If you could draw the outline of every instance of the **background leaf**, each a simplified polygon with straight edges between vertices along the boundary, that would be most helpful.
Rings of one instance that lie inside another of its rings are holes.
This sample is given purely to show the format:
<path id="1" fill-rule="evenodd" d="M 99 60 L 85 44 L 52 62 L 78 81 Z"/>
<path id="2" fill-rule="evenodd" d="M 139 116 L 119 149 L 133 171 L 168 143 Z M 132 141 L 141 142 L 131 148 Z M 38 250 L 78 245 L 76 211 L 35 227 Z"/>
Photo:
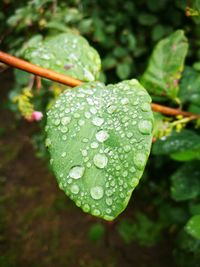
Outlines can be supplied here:
<path id="1" fill-rule="evenodd" d="M 200 214 L 198 215 L 196 215 L 191 218 L 186 225 L 186 227 L 185 228 L 188 233 L 195 238 L 200 239 Z"/>
<path id="2" fill-rule="evenodd" d="M 154 143 L 152 151 L 154 155 L 169 155 L 174 159 L 180 161 L 186 161 L 194 159 L 199 159 L 200 157 L 200 136 L 194 132 L 186 129 L 184 129 L 179 133 L 178 133 L 174 131 L 168 136 L 164 138 L 158 140 Z"/>
<path id="3" fill-rule="evenodd" d="M 188 48 L 187 38 L 185 36 L 183 30 L 178 30 L 172 34 L 158 43 L 155 48 L 150 59 L 147 69 L 142 77 L 141 81 L 144 87 L 150 92 L 154 94 L 161 95 L 166 95 L 171 98 L 176 99 L 179 88 L 178 82 L 181 76 L 181 73 L 183 69 L 184 63 Z"/>
<path id="4" fill-rule="evenodd" d="M 186 164 L 185 164 L 174 173 L 171 178 L 172 183 L 171 186 L 171 192 L 172 198 L 176 200 L 177 201 L 183 201 L 187 200 L 192 199 L 200 195 L 200 173 L 199 162 L 190 162 Z"/>
<path id="5" fill-rule="evenodd" d="M 101 63 L 100 58 L 96 50 L 89 45 L 86 39 L 78 35 L 71 32 L 61 34 L 48 38 L 43 41 L 35 43 L 30 42 L 24 52 L 24 58 L 35 64 L 55 71 L 60 73 L 65 74 L 84 81 L 92 81 L 97 80 L 99 76 Z"/>

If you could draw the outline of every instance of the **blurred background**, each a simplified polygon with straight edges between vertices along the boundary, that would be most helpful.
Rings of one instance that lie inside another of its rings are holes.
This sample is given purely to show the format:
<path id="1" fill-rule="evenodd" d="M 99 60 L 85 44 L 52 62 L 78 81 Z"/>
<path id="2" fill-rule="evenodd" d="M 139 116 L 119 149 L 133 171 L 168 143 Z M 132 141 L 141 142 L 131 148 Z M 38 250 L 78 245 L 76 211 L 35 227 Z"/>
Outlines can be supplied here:
<path id="1" fill-rule="evenodd" d="M 178 186 L 177 175 L 182 177 L 186 173 L 188 178 L 193 171 L 182 169 L 180 173 L 181 162 L 169 158 L 170 150 L 163 155 L 157 155 L 156 150 L 151 156 L 140 184 L 134 192 L 127 209 L 113 222 L 108 223 L 84 213 L 59 189 L 48 163 L 48 154 L 44 145 L 44 133 L 45 117 L 39 122 L 29 122 L 21 118 L 33 108 L 29 98 L 24 98 L 24 89 L 32 80 L 30 75 L 21 71 L 10 69 L 1 64 L 0 83 L 0 244 L 0 267 L 34 267 L 38 266 L 43 267 L 127 267 L 131 266 L 142 267 L 199 267 L 200 259 L 200 240 L 189 234 L 185 226 L 191 215 L 200 214 L 200 170 L 196 170 L 195 180 L 189 182 L 185 179 L 184 190 L 178 190 L 177 194 L 172 194 L 171 189 Z M 49 0 L 34 0 L 30 1 L 0 0 L 0 49 L 19 57 L 27 41 L 31 38 L 40 34 L 45 37 L 54 35 L 71 29 L 83 35 L 100 54 L 102 61 L 102 70 L 100 80 L 106 83 L 115 83 L 123 79 L 140 78 L 147 66 L 149 58 L 156 43 L 178 29 L 183 29 L 189 40 L 189 50 L 186 60 L 186 65 L 192 67 L 199 75 L 200 67 L 200 21 L 198 1 L 174 0 L 129 0 L 125 1 L 115 0 L 102 1 L 72 0 L 65 1 Z M 43 88 L 34 96 L 34 105 L 45 114 L 46 107 L 50 99 L 58 95 L 62 89 L 55 85 L 49 92 L 45 89 L 51 85 L 48 81 L 43 81 Z M 22 109 L 12 100 L 17 96 L 24 100 Z M 155 97 L 155 99 L 168 105 L 169 100 Z M 200 106 L 193 106 L 193 110 L 200 114 Z M 197 85 L 198 92 L 200 97 L 200 89 Z"/>

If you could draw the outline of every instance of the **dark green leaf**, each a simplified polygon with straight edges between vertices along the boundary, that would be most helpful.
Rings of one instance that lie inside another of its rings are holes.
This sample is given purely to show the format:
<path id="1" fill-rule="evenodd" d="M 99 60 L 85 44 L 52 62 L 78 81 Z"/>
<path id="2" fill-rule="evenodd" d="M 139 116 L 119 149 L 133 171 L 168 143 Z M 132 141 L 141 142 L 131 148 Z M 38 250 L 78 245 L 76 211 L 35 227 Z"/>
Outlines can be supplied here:
<path id="1" fill-rule="evenodd" d="M 47 144 L 50 150 L 52 166 L 60 187 L 69 197 L 75 201 L 76 205 L 95 216 L 101 217 L 106 220 L 112 220 L 125 209 L 131 196 L 133 189 L 136 187 L 143 172 L 150 150 L 152 138 L 152 127 L 153 117 L 150 106 L 150 97 L 141 85 L 135 80 L 121 82 L 120 84 L 106 86 L 98 82 L 94 83 L 85 84 L 72 90 L 64 92 L 58 99 L 55 104 L 48 113 L 47 132 Z"/>
<path id="2" fill-rule="evenodd" d="M 200 169 L 199 162 L 191 162 L 186 164 L 185 164 L 174 173 L 171 178 L 172 183 L 171 186 L 171 192 L 172 198 L 178 201 L 183 201 L 195 198 L 199 195 L 200 195 Z"/>
<path id="3" fill-rule="evenodd" d="M 200 215 L 196 215 L 192 217 L 191 217 L 189 221 L 187 223 L 185 228 L 188 233 L 189 234 L 195 238 L 198 239 L 200 239 Z"/>
<path id="4" fill-rule="evenodd" d="M 190 67 L 186 67 L 186 68 L 184 71 L 183 76 L 181 80 L 180 86 L 179 97 L 180 98 L 182 103 L 184 104 L 185 103 L 190 102 L 193 104 L 199 105 L 200 107 L 200 73 L 199 73 L 192 68 Z"/>
<path id="5" fill-rule="evenodd" d="M 180 161 L 185 161 L 195 159 L 199 159 L 200 157 L 200 136 L 195 133 L 195 132 L 188 130 L 185 129 L 180 132 L 181 133 L 173 132 L 168 136 L 162 139 L 158 140 L 154 143 L 152 152 L 156 155 L 169 155 L 174 159 Z"/>
<path id="6" fill-rule="evenodd" d="M 187 53 L 188 47 L 188 43 L 183 31 L 179 30 L 172 34 L 168 37 L 160 41 L 156 46 L 150 59 L 149 64 L 147 69 L 142 77 L 141 81 L 145 88 L 150 92 L 154 94 L 162 95 L 166 95 L 171 98 L 176 99 L 179 88 L 178 82 L 181 76 L 181 73 L 183 69 L 185 57 Z"/>

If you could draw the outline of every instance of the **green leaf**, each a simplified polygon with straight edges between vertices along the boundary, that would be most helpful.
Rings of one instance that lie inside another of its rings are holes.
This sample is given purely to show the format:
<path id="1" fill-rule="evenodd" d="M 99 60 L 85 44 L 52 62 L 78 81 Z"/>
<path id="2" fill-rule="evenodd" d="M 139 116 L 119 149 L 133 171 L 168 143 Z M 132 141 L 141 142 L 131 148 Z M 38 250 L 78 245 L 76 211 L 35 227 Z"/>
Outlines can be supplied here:
<path id="1" fill-rule="evenodd" d="M 192 68 L 190 67 L 186 67 L 184 71 L 183 76 L 181 80 L 180 87 L 179 98 L 180 98 L 182 103 L 184 104 L 190 102 L 193 104 L 198 105 L 200 105 L 200 74 Z"/>
<path id="2" fill-rule="evenodd" d="M 150 103 L 151 99 L 142 86 L 135 80 L 131 80 L 112 85 L 106 86 L 99 82 L 85 84 L 74 89 L 65 91 L 57 100 L 55 104 L 48 113 L 47 126 L 47 142 L 51 156 L 51 163 L 60 187 L 83 211 L 88 212 L 95 216 L 100 217 L 106 220 L 112 220 L 122 212 L 127 205 L 133 190 L 137 185 L 143 173 L 150 150 L 152 138 L 153 115 L 151 110 Z"/>
<path id="3" fill-rule="evenodd" d="M 195 133 L 195 132 L 185 129 L 178 133 L 173 131 L 170 135 L 165 138 L 158 140 L 154 143 L 152 152 L 156 155 L 170 155 L 174 160 L 181 161 L 186 161 L 194 159 L 199 159 L 200 157 L 200 136 Z"/>
<path id="4" fill-rule="evenodd" d="M 183 201 L 195 198 L 200 195 L 200 171 L 199 162 L 191 162 L 186 164 L 185 164 L 174 173 L 171 178 L 172 183 L 171 186 L 171 192 L 172 198 L 176 200 L 177 201 Z"/>
<path id="5" fill-rule="evenodd" d="M 40 42 L 33 46 L 28 46 L 24 53 L 24 58 L 35 64 L 55 71 L 60 73 L 65 74 L 84 81 L 92 81 L 97 80 L 99 76 L 101 63 L 100 58 L 97 52 L 88 44 L 87 40 L 82 37 L 71 32 L 60 34 L 54 37 L 48 38 Z"/>
<path id="6" fill-rule="evenodd" d="M 187 223 L 185 227 L 186 230 L 188 234 L 189 234 L 195 238 L 198 239 L 200 239 L 200 215 L 196 215 L 192 217 L 191 217 L 189 221 Z"/>
<path id="7" fill-rule="evenodd" d="M 130 76 L 131 68 L 129 63 L 123 62 L 125 63 L 122 63 L 118 65 L 117 64 L 117 68 L 116 71 L 119 78 L 123 80 L 124 79 L 128 78 L 129 74 Z"/>
<path id="8" fill-rule="evenodd" d="M 160 41 L 156 46 L 150 59 L 147 69 L 143 75 L 141 81 L 144 87 L 150 92 L 154 94 L 161 95 L 167 95 L 170 99 L 176 99 L 179 88 L 179 84 L 178 84 L 184 65 L 184 63 L 188 48 L 188 43 L 183 31 L 182 30 L 178 30 L 166 38 Z"/>

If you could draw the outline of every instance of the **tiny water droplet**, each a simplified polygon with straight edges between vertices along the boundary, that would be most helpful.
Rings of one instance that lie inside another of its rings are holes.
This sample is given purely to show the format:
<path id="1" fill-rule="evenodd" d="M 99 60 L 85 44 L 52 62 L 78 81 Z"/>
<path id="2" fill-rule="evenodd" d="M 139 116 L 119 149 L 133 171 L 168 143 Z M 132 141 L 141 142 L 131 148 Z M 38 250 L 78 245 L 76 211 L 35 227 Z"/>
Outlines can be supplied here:
<path id="1" fill-rule="evenodd" d="M 101 168 L 101 169 L 106 167 L 108 162 L 108 158 L 103 154 L 96 154 L 93 159 L 95 165 L 99 168 Z"/>
<path id="2" fill-rule="evenodd" d="M 92 142 L 91 144 L 91 148 L 96 149 L 94 148 L 98 148 L 99 144 L 96 142 Z"/>
<path id="3" fill-rule="evenodd" d="M 110 204 L 111 206 L 113 202 L 111 198 L 106 198 L 106 204 L 110 206 Z"/>
<path id="4" fill-rule="evenodd" d="M 145 120 L 141 121 L 140 121 L 138 125 L 139 131 L 143 134 L 150 134 L 152 130 L 152 125 L 151 121 Z"/>
<path id="5" fill-rule="evenodd" d="M 82 177 L 84 173 L 85 169 L 83 166 L 74 166 L 70 169 L 69 176 L 74 179 L 78 179 Z"/>
<path id="6" fill-rule="evenodd" d="M 92 187 L 90 191 L 91 197 L 96 200 L 98 200 L 102 198 L 104 194 L 103 188 L 100 186 L 94 186 L 96 187 Z"/>
<path id="7" fill-rule="evenodd" d="M 128 98 L 123 98 L 121 101 L 121 102 L 123 105 L 128 103 L 129 102 Z"/>
<path id="8" fill-rule="evenodd" d="M 111 105 L 107 108 L 107 112 L 110 114 L 114 113 L 114 111 L 115 111 L 117 107 L 115 105 Z"/>
<path id="9" fill-rule="evenodd" d="M 146 112 L 151 110 L 151 108 L 150 104 L 145 102 L 146 103 L 142 103 L 141 107 L 142 111 Z"/>
<path id="10" fill-rule="evenodd" d="M 104 123 L 104 119 L 99 117 L 95 117 L 92 119 L 92 123 L 96 126 L 100 126 Z"/>
<path id="11" fill-rule="evenodd" d="M 70 123 L 71 119 L 70 117 L 65 117 L 61 119 L 61 124 L 65 126 L 66 125 Z"/>
<path id="12" fill-rule="evenodd" d="M 70 188 L 72 193 L 74 194 L 78 194 L 80 189 L 79 189 L 78 185 L 75 185 L 75 184 L 70 187 L 72 188 Z"/>
<path id="13" fill-rule="evenodd" d="M 135 164 L 138 169 L 143 169 L 145 165 L 146 161 L 146 155 L 143 153 L 139 152 L 135 154 L 134 159 L 133 159 Z"/>

